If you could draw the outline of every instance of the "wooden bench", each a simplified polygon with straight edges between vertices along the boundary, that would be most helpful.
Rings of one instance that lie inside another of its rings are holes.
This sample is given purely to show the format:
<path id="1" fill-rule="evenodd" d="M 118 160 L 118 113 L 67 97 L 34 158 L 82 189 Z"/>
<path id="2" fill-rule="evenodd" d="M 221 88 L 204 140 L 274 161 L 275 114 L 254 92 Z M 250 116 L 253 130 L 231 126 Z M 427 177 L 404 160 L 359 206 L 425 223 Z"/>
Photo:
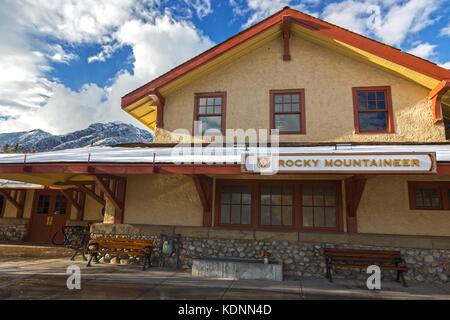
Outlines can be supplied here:
<path id="1" fill-rule="evenodd" d="M 397 272 L 397 276 L 396 280 L 400 283 L 400 279 L 406 288 L 406 282 L 403 274 L 409 270 L 399 251 L 391 251 L 356 249 L 346 249 L 326 248 L 324 253 L 326 265 L 326 275 L 330 282 L 333 282 L 332 273 L 334 268 L 345 268 L 350 269 L 354 268 L 365 269 L 371 265 L 375 265 L 379 266 L 381 270 L 392 270 Z"/>
<path id="2" fill-rule="evenodd" d="M 107 254 L 115 256 L 144 257 L 143 266 L 143 270 L 146 270 L 147 264 L 149 268 L 151 264 L 151 257 L 154 246 L 154 240 L 146 240 L 126 238 L 104 237 L 97 237 L 90 240 L 88 248 L 88 252 L 90 256 L 87 267 L 91 266 L 92 259 L 97 263 L 99 262 L 99 256 L 104 256 Z"/>
<path id="3" fill-rule="evenodd" d="M 62 242 L 58 243 L 56 239 L 59 233 L 58 231 L 53 235 L 52 240 L 52 244 L 57 245 L 62 245 L 75 251 L 73 255 L 72 254 L 71 260 L 75 259 L 76 255 L 81 254 L 84 260 L 87 261 L 86 254 L 90 238 L 90 226 L 64 226 L 62 229 L 62 233 L 64 238 Z"/>

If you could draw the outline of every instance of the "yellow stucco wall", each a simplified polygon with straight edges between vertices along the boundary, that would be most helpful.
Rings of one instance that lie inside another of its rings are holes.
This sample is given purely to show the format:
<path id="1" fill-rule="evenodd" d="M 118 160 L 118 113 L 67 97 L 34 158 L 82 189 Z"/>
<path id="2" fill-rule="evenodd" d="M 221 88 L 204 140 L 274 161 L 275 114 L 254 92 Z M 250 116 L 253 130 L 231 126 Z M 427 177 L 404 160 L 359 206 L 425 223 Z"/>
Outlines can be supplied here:
<path id="1" fill-rule="evenodd" d="M 358 223 L 358 232 L 365 233 L 416 235 L 443 236 L 450 236 L 450 211 L 422 210 L 409 210 L 408 181 L 426 181 L 441 180 L 445 181 L 444 177 L 416 176 L 375 176 L 368 179 L 361 200 L 357 215 Z"/>
<path id="2" fill-rule="evenodd" d="M 203 219 L 203 209 L 192 179 L 190 177 L 179 175 L 159 175 L 143 176 L 129 176 L 127 183 L 127 191 L 125 205 L 125 223 L 136 224 L 166 225 L 201 226 Z"/>
<path id="3" fill-rule="evenodd" d="M 385 175 L 369 177 L 360 204 L 357 215 L 359 233 L 407 235 L 450 236 L 450 211 L 409 210 L 408 181 L 422 181 L 445 180 L 445 178 L 422 175 Z M 134 224 L 188 226 L 202 226 L 203 210 L 192 180 L 188 176 L 174 175 L 154 175 L 150 176 L 128 176 L 125 210 L 125 223 Z M 216 176 L 214 180 L 227 178 L 262 179 L 315 180 L 342 180 L 349 177 L 344 175 L 337 176 L 295 175 L 280 175 L 272 177 L 265 177 L 245 175 L 241 176 Z M 345 207 L 345 189 L 342 188 L 342 202 L 343 208 L 342 217 L 345 231 L 346 230 Z"/>
<path id="4" fill-rule="evenodd" d="M 350 141 L 445 141 L 444 125 L 433 125 L 427 99 L 428 90 L 414 83 L 370 65 L 349 58 L 295 36 L 291 40 L 292 59 L 289 63 L 282 60 L 282 39 L 276 39 L 255 50 L 224 67 L 202 77 L 166 97 L 165 120 L 165 129 L 169 131 L 182 128 L 192 131 L 194 100 L 194 93 L 221 91 L 227 91 L 227 103 L 226 122 L 227 128 L 269 128 L 269 89 L 280 89 L 304 88 L 306 100 L 306 135 L 286 135 L 281 137 L 281 141 L 309 142 Z M 361 86 L 391 86 L 393 103 L 395 133 L 379 135 L 354 135 L 354 128 L 352 88 Z M 172 138 L 162 129 L 156 137 L 156 142 L 167 142 Z"/>
<path id="5" fill-rule="evenodd" d="M 103 221 L 102 210 L 103 206 L 99 203 L 90 197 L 90 196 L 86 195 L 85 205 L 84 220 L 87 221 Z M 96 192 L 98 193 L 97 189 Z"/>
<path id="6" fill-rule="evenodd" d="M 27 190 L 25 201 L 24 211 L 23 218 L 30 218 L 31 214 L 32 206 L 33 202 L 34 190 L 29 189 L 31 190 Z M 13 205 L 8 201 L 7 201 L 5 206 L 4 217 L 5 218 L 16 218 L 17 216 L 17 210 L 15 206 Z"/>

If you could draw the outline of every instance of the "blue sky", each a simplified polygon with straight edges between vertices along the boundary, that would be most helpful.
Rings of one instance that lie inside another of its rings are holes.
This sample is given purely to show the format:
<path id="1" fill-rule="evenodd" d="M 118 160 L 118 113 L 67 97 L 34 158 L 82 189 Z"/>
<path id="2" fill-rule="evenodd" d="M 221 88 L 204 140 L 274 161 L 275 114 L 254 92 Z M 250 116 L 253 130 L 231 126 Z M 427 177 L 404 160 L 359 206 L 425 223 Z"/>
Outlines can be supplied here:
<path id="1" fill-rule="evenodd" d="M 0 67 L 3 71 L 0 77 L 0 132 L 7 132 L 40 128 L 58 134 L 85 127 L 91 123 L 118 120 L 138 124 L 120 109 L 120 97 L 129 91 L 212 46 L 223 41 L 287 5 L 430 60 L 450 69 L 450 0 L 281 0 L 228 0 L 224 1 L 208 0 L 81 0 L 65 1 L 53 0 L 5 0 L 0 10 Z"/>

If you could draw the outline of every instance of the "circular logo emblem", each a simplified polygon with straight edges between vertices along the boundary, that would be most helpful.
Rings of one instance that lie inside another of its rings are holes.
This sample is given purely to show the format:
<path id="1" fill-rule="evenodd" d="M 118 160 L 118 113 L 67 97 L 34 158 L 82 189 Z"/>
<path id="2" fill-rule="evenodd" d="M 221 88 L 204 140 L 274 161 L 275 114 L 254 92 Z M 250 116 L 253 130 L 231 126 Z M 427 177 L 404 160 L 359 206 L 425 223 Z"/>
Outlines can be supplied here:
<path id="1" fill-rule="evenodd" d="M 270 167 L 271 166 L 271 162 L 269 157 L 265 156 L 260 156 L 262 157 L 258 157 L 257 162 L 257 166 L 261 169 L 265 169 Z"/>

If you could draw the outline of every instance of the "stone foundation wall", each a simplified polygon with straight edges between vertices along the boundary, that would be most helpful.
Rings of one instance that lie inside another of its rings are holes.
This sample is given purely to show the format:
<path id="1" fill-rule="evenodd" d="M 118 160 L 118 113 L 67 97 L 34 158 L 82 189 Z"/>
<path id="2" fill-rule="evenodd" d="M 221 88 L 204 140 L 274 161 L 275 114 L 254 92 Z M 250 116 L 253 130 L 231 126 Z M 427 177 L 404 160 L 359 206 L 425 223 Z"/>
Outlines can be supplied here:
<path id="1" fill-rule="evenodd" d="M 410 269 L 405 276 L 407 280 L 449 283 L 450 273 L 450 239 L 446 238 L 426 237 L 410 237 L 338 234 L 302 234 L 266 232 L 231 230 L 200 228 L 160 227 L 128 225 L 112 225 L 98 224 L 91 227 L 94 234 L 123 236 L 157 240 L 160 234 L 180 234 L 180 265 L 184 268 L 191 268 L 192 260 L 204 257 L 233 257 L 255 259 L 261 259 L 264 252 L 269 253 L 271 259 L 283 264 L 283 271 L 285 276 L 297 277 L 304 276 L 325 276 L 324 248 L 360 248 L 378 250 L 400 250 L 402 255 Z M 364 270 L 337 270 L 334 277 L 367 278 Z M 384 272 L 383 276 L 387 279 L 394 279 L 395 273 Z"/>
<path id="2" fill-rule="evenodd" d="M 24 241 L 27 235 L 28 231 L 28 219 L 8 219 L 0 219 L 0 241 Z"/>

